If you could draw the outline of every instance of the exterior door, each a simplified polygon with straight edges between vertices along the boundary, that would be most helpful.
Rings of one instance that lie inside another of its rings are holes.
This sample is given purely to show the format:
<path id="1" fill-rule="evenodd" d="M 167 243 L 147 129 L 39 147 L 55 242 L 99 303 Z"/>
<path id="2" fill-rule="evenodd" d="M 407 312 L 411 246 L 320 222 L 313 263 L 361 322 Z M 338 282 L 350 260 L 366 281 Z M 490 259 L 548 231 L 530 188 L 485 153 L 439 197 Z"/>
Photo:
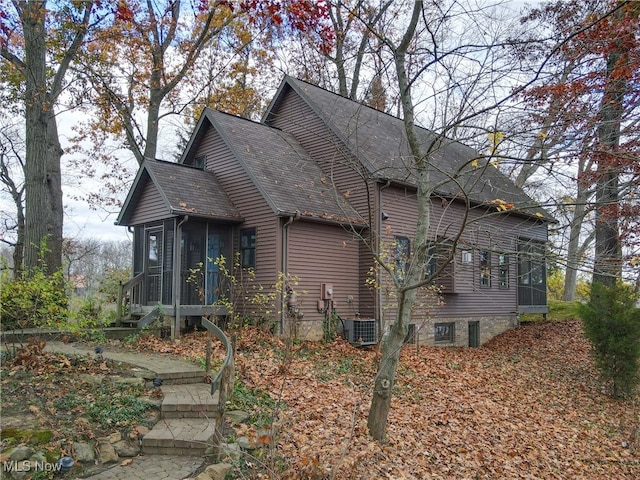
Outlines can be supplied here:
<path id="1" fill-rule="evenodd" d="M 162 275 L 162 271 L 163 231 L 162 227 L 146 230 L 145 241 L 145 279 L 146 305 L 151 305 L 159 303 L 161 299 Z"/>
<path id="2" fill-rule="evenodd" d="M 472 321 L 468 323 L 468 341 L 469 347 L 480 347 L 479 330 L 479 321 Z"/>
<path id="3" fill-rule="evenodd" d="M 207 296 L 206 301 L 209 305 L 214 303 L 219 298 L 219 265 L 216 260 L 221 256 L 224 249 L 224 239 L 221 233 L 210 230 L 208 235 L 207 254 L 207 271 L 206 286 Z"/>

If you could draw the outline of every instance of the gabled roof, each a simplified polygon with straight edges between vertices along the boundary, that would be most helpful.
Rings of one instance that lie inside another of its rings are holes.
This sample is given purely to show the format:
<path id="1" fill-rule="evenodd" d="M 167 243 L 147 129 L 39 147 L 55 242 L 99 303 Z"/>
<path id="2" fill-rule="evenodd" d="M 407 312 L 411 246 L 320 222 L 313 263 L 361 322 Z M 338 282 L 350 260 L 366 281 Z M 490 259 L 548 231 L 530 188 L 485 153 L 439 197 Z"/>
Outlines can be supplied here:
<path id="1" fill-rule="evenodd" d="M 411 160 L 403 120 L 297 79 L 286 76 L 263 118 L 268 125 L 285 95 L 291 90 L 300 96 L 338 138 L 342 141 L 367 169 L 371 177 L 416 186 L 415 173 L 411 167 Z M 514 205 L 516 210 L 522 213 L 552 221 L 554 219 L 505 175 L 486 161 L 473 149 L 456 141 L 444 138 L 432 156 L 430 178 L 435 187 L 435 194 L 449 198 L 455 198 L 465 192 L 473 203 L 491 205 L 499 201 Z M 418 134 L 423 145 L 429 145 L 436 137 L 432 131 L 418 127 Z"/>
<path id="2" fill-rule="evenodd" d="M 304 218 L 331 222 L 364 224 L 364 220 L 351 206 L 342 194 L 335 191 L 333 185 L 325 177 L 319 166 L 293 136 L 278 129 L 235 116 L 206 108 L 203 115 L 217 132 L 277 216 L 299 215 Z M 202 123 L 197 127 L 202 131 Z"/>
<path id="3" fill-rule="evenodd" d="M 142 195 L 145 186 L 150 182 L 155 186 L 162 200 L 162 205 L 166 210 L 166 217 L 182 215 L 235 222 L 239 222 L 243 220 L 241 215 L 226 194 L 213 173 L 175 163 L 156 160 L 146 160 L 142 165 L 135 179 L 116 222 L 117 225 L 129 225 L 135 209 Z"/>

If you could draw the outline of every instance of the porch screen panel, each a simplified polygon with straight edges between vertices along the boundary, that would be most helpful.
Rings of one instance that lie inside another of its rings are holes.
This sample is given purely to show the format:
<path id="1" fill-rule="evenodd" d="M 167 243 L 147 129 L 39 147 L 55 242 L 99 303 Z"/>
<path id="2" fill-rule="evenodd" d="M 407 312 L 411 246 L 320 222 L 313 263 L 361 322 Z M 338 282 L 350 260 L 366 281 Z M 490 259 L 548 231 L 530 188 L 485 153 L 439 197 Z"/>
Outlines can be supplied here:
<path id="1" fill-rule="evenodd" d="M 163 241 L 162 228 L 147 231 L 146 239 L 147 247 L 146 270 L 146 279 L 147 305 L 152 305 L 159 302 L 161 298 L 162 268 L 162 260 L 163 256 L 162 241 Z"/>
<path id="2" fill-rule="evenodd" d="M 173 303 L 173 269 L 174 247 L 174 239 L 175 235 L 174 230 L 174 219 L 169 219 L 164 222 L 164 244 L 163 267 L 162 298 L 162 303 L 165 305 L 169 305 Z"/>
<path id="3" fill-rule="evenodd" d="M 518 247 L 518 301 L 519 305 L 546 305 L 546 269 L 544 244 L 537 242 L 525 240 L 520 240 Z"/>
<path id="4" fill-rule="evenodd" d="M 133 275 L 135 276 L 143 272 L 144 266 L 144 226 L 134 226 L 133 241 L 134 254 L 133 257 Z"/>

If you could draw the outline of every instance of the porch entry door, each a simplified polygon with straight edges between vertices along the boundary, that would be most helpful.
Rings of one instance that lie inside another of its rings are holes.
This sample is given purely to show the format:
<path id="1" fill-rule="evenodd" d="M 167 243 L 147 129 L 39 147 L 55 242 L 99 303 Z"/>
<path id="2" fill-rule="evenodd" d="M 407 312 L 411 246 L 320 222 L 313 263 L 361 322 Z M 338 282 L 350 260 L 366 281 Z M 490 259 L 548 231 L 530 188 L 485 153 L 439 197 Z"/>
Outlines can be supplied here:
<path id="1" fill-rule="evenodd" d="M 224 255 L 226 262 L 231 261 L 227 256 L 226 241 L 227 233 L 216 231 L 211 228 L 208 233 L 207 252 L 207 265 L 206 274 L 207 296 L 206 300 L 207 304 L 211 304 L 219 299 L 221 287 L 219 273 L 220 268 L 218 260 Z M 228 265 L 230 269 L 232 267 Z"/>
<path id="2" fill-rule="evenodd" d="M 215 261 L 223 255 L 228 267 L 232 268 L 230 253 L 230 227 L 200 222 L 189 222 L 184 225 L 182 235 L 182 284 L 181 305 L 210 305 L 219 298 L 221 280 L 219 270 L 219 264 Z"/>
<path id="3" fill-rule="evenodd" d="M 146 230 L 145 241 L 145 277 L 146 304 L 149 305 L 159 303 L 161 299 L 162 283 L 162 269 L 163 229 L 161 227 Z"/>

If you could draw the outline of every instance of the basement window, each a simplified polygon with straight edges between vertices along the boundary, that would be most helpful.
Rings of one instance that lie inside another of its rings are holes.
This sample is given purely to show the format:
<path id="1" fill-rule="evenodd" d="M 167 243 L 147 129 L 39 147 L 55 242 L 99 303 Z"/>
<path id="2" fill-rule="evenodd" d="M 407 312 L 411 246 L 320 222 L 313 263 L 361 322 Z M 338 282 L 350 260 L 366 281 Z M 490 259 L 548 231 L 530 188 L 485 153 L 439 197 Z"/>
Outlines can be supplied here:
<path id="1" fill-rule="evenodd" d="M 434 326 L 434 337 L 435 343 L 453 343 L 455 339 L 455 322 L 448 322 L 446 323 L 436 323 Z"/>

